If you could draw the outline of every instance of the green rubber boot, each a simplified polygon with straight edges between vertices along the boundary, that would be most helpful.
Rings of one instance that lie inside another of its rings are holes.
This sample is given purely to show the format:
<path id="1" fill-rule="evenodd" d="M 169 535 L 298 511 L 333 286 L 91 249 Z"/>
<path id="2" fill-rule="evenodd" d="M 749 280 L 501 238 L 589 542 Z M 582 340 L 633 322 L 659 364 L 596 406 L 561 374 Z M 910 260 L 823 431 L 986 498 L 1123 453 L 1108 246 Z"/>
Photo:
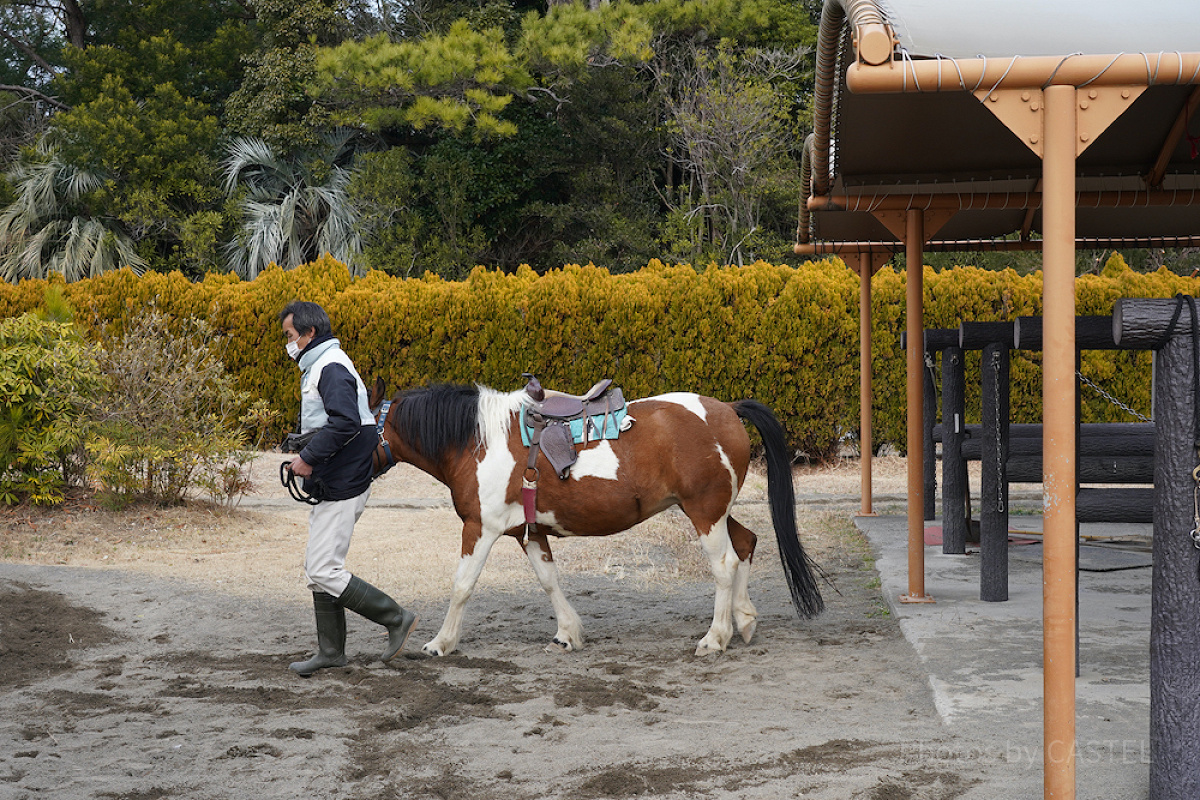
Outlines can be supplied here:
<path id="1" fill-rule="evenodd" d="M 375 587 L 353 575 L 346 589 L 337 600 L 338 604 L 365 617 L 370 620 L 387 628 L 389 637 L 389 644 L 380 658 L 385 662 L 390 661 L 402 650 L 412 630 L 418 619 L 417 615 L 402 608 L 390 597 Z"/>
<path id="2" fill-rule="evenodd" d="M 313 596 L 318 642 L 318 652 L 311 658 L 305 661 L 291 663 L 288 667 L 302 677 L 308 677 L 321 668 L 345 666 L 347 662 L 344 653 L 346 633 L 345 611 L 331 595 L 323 592 L 314 592 Z"/>

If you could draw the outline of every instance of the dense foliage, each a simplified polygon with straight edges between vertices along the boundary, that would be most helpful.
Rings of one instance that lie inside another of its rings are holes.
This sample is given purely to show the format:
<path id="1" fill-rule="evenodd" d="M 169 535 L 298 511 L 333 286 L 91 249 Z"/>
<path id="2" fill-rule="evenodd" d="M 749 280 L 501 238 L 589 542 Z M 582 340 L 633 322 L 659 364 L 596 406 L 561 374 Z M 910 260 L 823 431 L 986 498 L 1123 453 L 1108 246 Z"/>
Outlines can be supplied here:
<path id="1" fill-rule="evenodd" d="M 286 268 L 329 252 L 360 275 L 373 268 L 398 276 L 464 278 L 477 264 L 511 272 L 526 263 L 539 273 L 570 263 L 593 263 L 620 274 L 657 259 L 698 264 L 797 263 L 791 251 L 799 187 L 799 148 L 810 129 L 817 0 L 253 0 L 0 0 L 0 275 L 9 281 L 60 272 L 72 281 L 118 268 L 181 272 L 194 280 L 220 270 L 251 277 L 272 261 Z M 935 269 L 963 266 L 1036 272 L 1040 253 L 930 254 Z M 1200 266 L 1200 249 L 1121 251 L 1136 270 L 1187 273 Z M 1109 253 L 1079 253 L 1079 274 L 1102 268 Z"/>
<path id="2" fill-rule="evenodd" d="M 64 490 L 82 476 L 80 465 L 86 420 L 87 400 L 104 386 L 95 347 L 87 343 L 71 323 L 42 318 L 32 312 L 0 321 L 0 350 L 5 354 L 0 363 L 0 504 L 10 504 L 24 500 L 40 505 L 61 501 Z"/>
<path id="3" fill-rule="evenodd" d="M 273 261 L 287 268 L 329 252 L 359 274 L 375 268 L 397 275 L 464 277 L 479 263 L 511 272 L 524 263 L 541 272 L 576 260 L 626 272 L 659 257 L 698 263 L 790 259 L 798 171 L 796 146 L 805 133 L 814 27 L 810 0 L 665 0 L 584 4 L 511 0 L 377 0 L 195 0 L 3 0 L 0 4 L 0 108 L 0 272 L 9 280 L 60 272 L 73 281 L 124 266 L 200 277 L 229 269 L 249 279 Z"/>

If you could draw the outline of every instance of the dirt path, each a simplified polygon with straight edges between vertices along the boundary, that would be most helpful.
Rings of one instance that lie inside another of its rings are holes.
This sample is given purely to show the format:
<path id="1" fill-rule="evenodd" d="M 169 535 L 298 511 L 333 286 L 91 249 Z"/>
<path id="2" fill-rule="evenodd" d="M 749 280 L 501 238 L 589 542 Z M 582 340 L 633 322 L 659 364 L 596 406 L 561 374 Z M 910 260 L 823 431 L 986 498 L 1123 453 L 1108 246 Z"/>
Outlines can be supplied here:
<path id="1" fill-rule="evenodd" d="M 589 646 L 569 655 L 545 648 L 555 629 L 551 609 L 515 543 L 498 544 L 469 607 L 459 652 L 437 660 L 410 654 L 385 667 L 374 658 L 383 643 L 377 628 L 349 614 L 348 666 L 300 680 L 285 668 L 314 645 L 310 603 L 298 571 L 305 537 L 304 510 L 272 484 L 270 456 L 260 463 L 259 491 L 231 515 L 195 509 L 160 512 L 61 512 L 0 518 L 0 708 L 0 797 L 120 800 L 258 798 L 513 798 L 867 798 L 879 800 L 1001 797 L 993 753 L 972 761 L 939 757 L 963 751 L 941 726 L 910 647 L 880 600 L 870 554 L 848 520 L 857 506 L 857 466 L 797 474 L 804 542 L 830 576 L 825 615 L 800 623 L 792 612 L 773 541 L 760 476 L 749 481 L 737 516 L 761 535 L 751 592 L 761 614 L 755 641 L 702 660 L 691 654 L 711 619 L 713 588 L 680 516 L 669 514 L 621 537 L 556 545 L 565 590 L 583 619 Z M 419 650 L 440 624 L 458 551 L 457 521 L 439 484 L 403 467 L 380 482 L 356 533 L 349 567 L 423 614 L 409 651 Z M 876 473 L 877 498 L 903 484 L 902 464 L 883 463 Z"/>

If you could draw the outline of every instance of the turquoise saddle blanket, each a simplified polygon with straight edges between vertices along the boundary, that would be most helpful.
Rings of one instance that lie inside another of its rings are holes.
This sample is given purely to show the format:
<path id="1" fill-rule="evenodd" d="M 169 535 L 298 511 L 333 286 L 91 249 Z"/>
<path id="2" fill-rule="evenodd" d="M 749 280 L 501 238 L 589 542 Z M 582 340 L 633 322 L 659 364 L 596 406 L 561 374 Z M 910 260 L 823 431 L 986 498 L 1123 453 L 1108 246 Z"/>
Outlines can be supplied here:
<path id="1" fill-rule="evenodd" d="M 574 444 L 582 443 L 584 439 L 585 421 L 588 426 L 588 441 L 596 441 L 602 439 L 614 440 L 618 438 L 622 424 L 626 416 L 626 408 L 622 407 L 616 411 L 605 414 L 593 415 L 570 420 L 568 424 Z M 522 407 L 519 420 L 523 446 L 531 445 L 530 435 L 532 430 L 526 423 L 527 408 Z"/>

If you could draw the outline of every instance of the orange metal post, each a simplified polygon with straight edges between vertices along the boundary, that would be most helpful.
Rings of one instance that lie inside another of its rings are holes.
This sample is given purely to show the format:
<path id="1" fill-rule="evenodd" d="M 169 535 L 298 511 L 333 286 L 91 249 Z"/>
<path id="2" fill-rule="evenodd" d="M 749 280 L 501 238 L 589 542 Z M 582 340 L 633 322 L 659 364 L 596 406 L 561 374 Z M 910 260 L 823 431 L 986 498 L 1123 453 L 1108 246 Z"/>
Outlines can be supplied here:
<path id="1" fill-rule="evenodd" d="M 1043 290 L 1044 544 L 1043 625 L 1044 647 L 1044 797 L 1066 800 L 1075 798 L 1076 554 L 1076 467 L 1075 229 L 1076 89 L 1070 86 L 1050 86 L 1045 89 L 1044 139 L 1044 286 Z"/>
<path id="2" fill-rule="evenodd" d="M 873 388 L 872 383 L 872 331 L 871 286 L 873 259 L 868 251 L 859 254 L 860 300 L 860 441 L 861 497 L 860 516 L 873 516 L 872 477 L 872 454 L 873 450 L 872 417 Z"/>
<path id="3" fill-rule="evenodd" d="M 932 602 L 925 592 L 924 560 L 923 399 L 924 340 L 923 335 L 923 266 L 924 216 L 921 210 L 908 210 L 906 217 L 906 291 L 907 341 L 906 353 L 907 389 L 907 463 L 908 491 L 907 514 L 908 536 L 908 593 L 899 599 L 906 603 Z"/>

